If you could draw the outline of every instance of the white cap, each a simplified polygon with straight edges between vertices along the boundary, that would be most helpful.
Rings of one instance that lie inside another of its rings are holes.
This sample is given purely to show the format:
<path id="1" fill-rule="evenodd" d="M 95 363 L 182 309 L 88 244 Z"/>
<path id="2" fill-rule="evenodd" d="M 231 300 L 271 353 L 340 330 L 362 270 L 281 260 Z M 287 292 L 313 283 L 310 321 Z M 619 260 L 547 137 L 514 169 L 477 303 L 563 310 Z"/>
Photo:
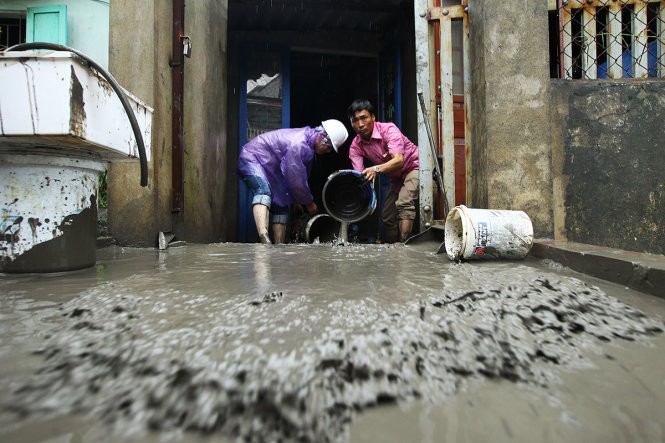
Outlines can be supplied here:
<path id="1" fill-rule="evenodd" d="M 346 128 L 339 120 L 333 119 L 322 121 L 322 125 L 330 140 L 334 149 L 337 153 L 339 147 L 345 142 L 348 137 L 348 132 Z"/>

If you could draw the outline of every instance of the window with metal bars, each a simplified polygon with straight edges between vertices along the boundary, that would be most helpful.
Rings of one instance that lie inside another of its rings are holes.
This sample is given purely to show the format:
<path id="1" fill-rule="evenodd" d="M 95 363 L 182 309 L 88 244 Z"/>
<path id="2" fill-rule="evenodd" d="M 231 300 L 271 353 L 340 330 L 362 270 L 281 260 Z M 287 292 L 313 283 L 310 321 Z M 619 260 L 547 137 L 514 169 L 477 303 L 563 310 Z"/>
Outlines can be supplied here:
<path id="1" fill-rule="evenodd" d="M 550 51 L 550 74 L 552 78 L 572 79 L 629 78 L 665 78 L 665 0 L 654 1 L 650 0 L 550 0 L 549 25 Z"/>
<path id="2" fill-rule="evenodd" d="M 0 51 L 2 51 L 9 47 L 26 41 L 26 21 L 24 17 L 19 17 L 15 15 L 8 16 L 0 13 Z"/>

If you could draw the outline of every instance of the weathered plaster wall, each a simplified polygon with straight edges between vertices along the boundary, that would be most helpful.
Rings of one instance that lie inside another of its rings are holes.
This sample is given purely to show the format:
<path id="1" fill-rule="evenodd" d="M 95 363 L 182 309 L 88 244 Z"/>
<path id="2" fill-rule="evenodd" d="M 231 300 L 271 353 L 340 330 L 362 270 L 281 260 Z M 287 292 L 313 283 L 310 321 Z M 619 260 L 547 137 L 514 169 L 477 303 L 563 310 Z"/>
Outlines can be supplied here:
<path id="1" fill-rule="evenodd" d="M 665 113 L 665 83 L 657 80 L 601 81 L 552 81 L 553 115 L 553 140 L 560 140 L 554 145 L 561 160 L 553 172 L 562 186 L 558 200 L 564 197 L 563 220 L 568 240 L 641 252 L 665 254 L 665 184 L 663 120 Z"/>
<path id="2" fill-rule="evenodd" d="M 467 202 L 471 207 L 488 208 L 488 173 L 487 148 L 488 144 L 487 135 L 487 115 L 485 111 L 486 103 L 486 86 L 485 79 L 486 71 L 484 33 L 476 31 L 484 29 L 484 14 L 481 8 L 469 8 L 469 29 L 474 31 L 469 33 L 471 53 L 470 69 L 472 88 L 470 104 L 472 149 L 470 153 L 471 159 L 471 168 L 467 168 Z"/>
<path id="3" fill-rule="evenodd" d="M 472 118 L 474 151 L 472 155 L 473 168 L 471 207 L 523 210 L 531 217 L 536 237 L 549 237 L 553 235 L 552 208 L 552 185 L 549 126 L 550 122 L 548 46 L 547 23 L 547 2 L 543 0 L 523 0 L 518 7 L 507 8 L 504 2 L 473 2 L 469 7 L 473 52 L 472 56 L 473 88 Z"/>
<path id="4" fill-rule="evenodd" d="M 152 159 L 150 163 L 149 186 L 141 189 L 138 163 L 114 163 L 109 169 L 109 231 L 120 244 L 156 245 L 158 231 L 173 231 L 179 240 L 210 242 L 228 239 L 235 230 L 235 194 L 228 191 L 225 105 L 226 101 L 226 1 L 187 2 L 185 13 L 185 33 L 191 37 L 193 45 L 192 58 L 185 58 L 184 115 L 184 212 L 181 218 L 171 215 L 171 90 L 172 86 L 170 62 L 171 58 L 172 2 L 138 2 L 127 0 L 115 0 L 111 2 L 110 69 L 120 84 L 154 108 L 152 131 Z"/>
<path id="5" fill-rule="evenodd" d="M 170 75 L 168 67 L 168 56 L 170 52 L 170 9 L 165 5 L 160 8 L 152 1 L 138 3 L 130 0 L 113 0 L 110 8 L 109 71 L 122 86 L 154 109 L 152 125 L 152 148 L 147 187 L 140 187 L 140 167 L 137 161 L 115 162 L 110 165 L 108 171 L 108 222 L 110 234 L 121 244 L 148 246 L 156 244 L 158 230 L 170 231 L 171 225 L 167 202 L 170 185 Z M 160 64 L 155 60 L 164 60 Z"/>
<path id="6" fill-rule="evenodd" d="M 227 19 L 228 5 L 226 1 L 186 2 L 185 21 L 185 33 L 191 37 L 193 45 L 192 57 L 185 59 L 184 124 L 185 161 L 184 216 L 183 236 L 189 241 L 202 242 L 228 240 L 235 236 L 236 211 L 235 162 L 227 150 L 227 124 L 226 120 L 227 86 Z"/>

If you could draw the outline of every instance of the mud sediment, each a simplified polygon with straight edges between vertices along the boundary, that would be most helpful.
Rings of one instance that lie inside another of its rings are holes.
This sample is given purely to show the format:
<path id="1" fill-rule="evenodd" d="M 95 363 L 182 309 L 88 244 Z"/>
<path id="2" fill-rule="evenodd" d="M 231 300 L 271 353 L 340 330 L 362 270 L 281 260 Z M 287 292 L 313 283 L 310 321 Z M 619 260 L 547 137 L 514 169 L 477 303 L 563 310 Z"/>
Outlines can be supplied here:
<path id="1" fill-rule="evenodd" d="M 39 352 L 43 359 L 41 368 L 15 391 L 6 406 L 21 415 L 83 413 L 106 420 L 118 429 L 183 430 L 204 433 L 218 433 L 243 441 L 344 441 L 350 422 L 359 410 L 383 404 L 415 401 L 438 402 L 458 392 L 470 380 L 505 380 L 545 389 L 558 381 L 558 368 L 582 368 L 589 365 L 587 355 L 602 353 L 604 344 L 614 341 L 640 341 L 664 331 L 663 323 L 576 279 L 545 273 L 513 276 L 511 284 L 478 283 L 469 288 L 453 287 L 439 291 L 423 290 L 413 297 L 391 303 L 371 297 L 330 298 L 324 301 L 293 284 L 285 291 L 276 279 L 266 281 L 275 286 L 229 298 L 159 285 L 159 276 L 135 277 L 154 281 L 155 289 L 136 291 L 133 278 L 96 287 L 60 306 L 60 319 L 53 323 Z"/>

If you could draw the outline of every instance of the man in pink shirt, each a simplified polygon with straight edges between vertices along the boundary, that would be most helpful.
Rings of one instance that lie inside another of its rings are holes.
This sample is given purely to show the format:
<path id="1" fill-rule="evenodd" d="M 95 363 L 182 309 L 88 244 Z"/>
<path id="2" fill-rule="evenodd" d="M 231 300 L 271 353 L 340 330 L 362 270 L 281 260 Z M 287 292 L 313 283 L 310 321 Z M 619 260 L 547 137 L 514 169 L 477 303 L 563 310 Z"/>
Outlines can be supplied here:
<path id="1" fill-rule="evenodd" d="M 359 171 L 372 181 L 380 174 L 388 175 L 391 180 L 391 189 L 385 200 L 382 215 L 386 233 L 386 241 L 392 243 L 398 240 L 404 242 L 411 233 L 416 215 L 416 204 L 419 194 L 419 170 L 418 147 L 402 134 L 395 124 L 376 121 L 374 106 L 367 100 L 356 100 L 346 109 L 353 128 L 357 135 L 352 141 L 349 151 L 349 156 L 354 170 Z M 364 160 L 368 160 L 373 166 L 365 168 Z"/>

